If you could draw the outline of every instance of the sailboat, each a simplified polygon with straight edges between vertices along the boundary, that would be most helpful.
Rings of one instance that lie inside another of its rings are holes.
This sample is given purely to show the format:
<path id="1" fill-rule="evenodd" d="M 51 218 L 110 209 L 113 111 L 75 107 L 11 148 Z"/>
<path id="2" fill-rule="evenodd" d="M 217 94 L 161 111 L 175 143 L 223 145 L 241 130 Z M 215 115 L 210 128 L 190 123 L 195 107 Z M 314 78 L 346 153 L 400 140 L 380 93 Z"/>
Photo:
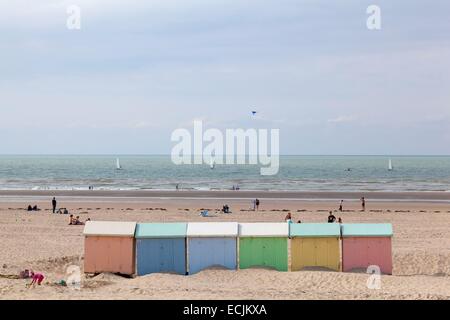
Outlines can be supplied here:
<path id="1" fill-rule="evenodd" d="M 121 167 L 119 158 L 117 158 L 116 161 L 116 170 L 122 170 L 122 167 Z"/>
<path id="2" fill-rule="evenodd" d="M 391 158 L 389 158 L 388 169 L 390 171 L 394 170 L 393 169 L 392 162 Z"/>

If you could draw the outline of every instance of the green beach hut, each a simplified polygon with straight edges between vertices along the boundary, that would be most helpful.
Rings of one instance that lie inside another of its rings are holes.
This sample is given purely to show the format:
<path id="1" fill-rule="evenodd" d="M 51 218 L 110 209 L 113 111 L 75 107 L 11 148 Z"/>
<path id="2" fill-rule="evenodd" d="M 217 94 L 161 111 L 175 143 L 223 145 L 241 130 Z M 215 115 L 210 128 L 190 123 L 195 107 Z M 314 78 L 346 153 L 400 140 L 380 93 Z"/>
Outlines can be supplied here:
<path id="1" fill-rule="evenodd" d="M 239 223 L 239 265 L 240 269 L 244 269 L 252 267 L 269 267 L 274 268 L 279 271 L 288 271 L 288 247 L 289 223 Z"/>

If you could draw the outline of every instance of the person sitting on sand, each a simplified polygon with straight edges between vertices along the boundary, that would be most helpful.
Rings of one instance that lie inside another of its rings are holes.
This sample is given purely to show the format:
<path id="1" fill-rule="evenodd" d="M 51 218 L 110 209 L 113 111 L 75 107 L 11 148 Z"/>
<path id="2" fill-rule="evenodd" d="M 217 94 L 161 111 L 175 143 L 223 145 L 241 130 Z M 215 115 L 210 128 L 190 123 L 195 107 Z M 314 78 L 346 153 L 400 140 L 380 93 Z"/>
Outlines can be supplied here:
<path id="1" fill-rule="evenodd" d="M 73 225 L 75 221 L 74 220 L 73 215 L 72 213 L 69 217 L 69 225 Z"/>
<path id="2" fill-rule="evenodd" d="M 27 211 L 32 211 L 33 210 L 31 205 L 29 205 L 27 209 Z"/>
<path id="3" fill-rule="evenodd" d="M 20 279 L 27 279 L 32 277 L 32 275 L 31 275 L 33 271 L 28 269 L 24 269 L 26 270 L 20 271 L 19 276 Z"/>
<path id="4" fill-rule="evenodd" d="M 340 216 L 338 219 L 338 223 L 341 224 L 342 224 L 342 220 Z"/>
<path id="5" fill-rule="evenodd" d="M 80 218 L 78 215 L 75 220 L 75 223 L 73 224 L 78 225 L 84 225 L 84 223 L 79 220 Z"/>
<path id="6" fill-rule="evenodd" d="M 223 207 L 222 211 L 224 212 L 222 213 L 230 213 L 230 209 L 228 205 L 226 203 Z"/>
<path id="7" fill-rule="evenodd" d="M 332 211 L 329 211 L 328 222 L 329 223 L 334 223 L 336 221 L 336 217 L 333 215 Z"/>
<path id="8" fill-rule="evenodd" d="M 39 211 L 38 207 L 36 206 L 38 205 L 34 205 L 32 209 L 34 211 Z"/>
<path id="9" fill-rule="evenodd" d="M 44 279 L 45 278 L 43 274 L 39 273 L 37 273 L 31 272 L 32 281 L 29 285 L 30 287 L 35 285 L 37 283 L 38 285 L 42 285 L 41 284 Z"/>
<path id="10" fill-rule="evenodd" d="M 297 223 L 302 223 L 301 220 L 298 220 Z"/>
<path id="11" fill-rule="evenodd" d="M 209 217 L 209 213 L 208 210 L 204 210 L 200 212 L 200 215 L 203 217 Z"/>

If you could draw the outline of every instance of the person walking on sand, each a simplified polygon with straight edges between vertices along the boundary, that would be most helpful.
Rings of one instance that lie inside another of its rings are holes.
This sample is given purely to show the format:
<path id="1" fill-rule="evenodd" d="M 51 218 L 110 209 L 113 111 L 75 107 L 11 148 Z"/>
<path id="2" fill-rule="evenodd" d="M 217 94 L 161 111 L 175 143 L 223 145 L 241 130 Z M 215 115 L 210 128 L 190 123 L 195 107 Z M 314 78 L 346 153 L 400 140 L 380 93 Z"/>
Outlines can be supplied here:
<path id="1" fill-rule="evenodd" d="M 365 198 L 363 197 L 362 196 L 361 201 L 362 211 L 365 211 Z"/>
<path id="2" fill-rule="evenodd" d="M 292 217 L 290 212 L 286 215 L 285 220 L 286 222 L 291 223 L 292 221 Z"/>
<path id="3" fill-rule="evenodd" d="M 260 201 L 259 199 L 255 199 L 256 211 L 260 210 L 259 209 Z"/>
<path id="4" fill-rule="evenodd" d="M 342 212 L 343 210 L 343 200 L 340 201 L 339 211 Z"/>
<path id="5" fill-rule="evenodd" d="M 52 202 L 53 213 L 57 212 L 56 211 L 57 202 L 55 197 L 53 197 Z"/>

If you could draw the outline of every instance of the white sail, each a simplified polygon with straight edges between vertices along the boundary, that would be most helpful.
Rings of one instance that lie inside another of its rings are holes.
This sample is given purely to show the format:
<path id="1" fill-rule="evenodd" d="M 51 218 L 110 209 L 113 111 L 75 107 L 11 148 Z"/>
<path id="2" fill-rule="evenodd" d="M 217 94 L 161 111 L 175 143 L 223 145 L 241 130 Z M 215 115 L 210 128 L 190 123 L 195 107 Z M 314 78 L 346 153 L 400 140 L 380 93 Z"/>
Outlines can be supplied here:
<path id="1" fill-rule="evenodd" d="M 122 168 L 120 164 L 120 161 L 118 157 L 116 160 L 116 168 L 117 170 L 121 170 Z"/>
<path id="2" fill-rule="evenodd" d="M 388 170 L 391 171 L 393 170 L 392 161 L 393 160 L 389 159 Z"/>

